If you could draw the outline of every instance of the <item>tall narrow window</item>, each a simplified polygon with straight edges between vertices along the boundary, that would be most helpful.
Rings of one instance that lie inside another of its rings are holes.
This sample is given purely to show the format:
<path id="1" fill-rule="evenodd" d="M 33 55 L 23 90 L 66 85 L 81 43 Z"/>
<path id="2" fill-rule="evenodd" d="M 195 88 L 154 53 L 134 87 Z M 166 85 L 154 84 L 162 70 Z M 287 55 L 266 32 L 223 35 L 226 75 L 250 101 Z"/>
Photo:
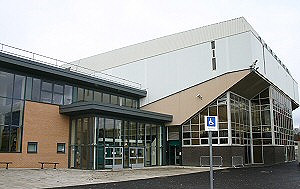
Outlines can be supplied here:
<path id="1" fill-rule="evenodd" d="M 84 100 L 84 89 L 82 88 L 78 88 L 78 94 L 77 92 L 78 97 L 77 95 L 77 101 L 79 102 Z"/>
<path id="2" fill-rule="evenodd" d="M 93 90 L 91 90 L 85 89 L 84 97 L 84 101 L 90 101 L 88 102 L 93 101 Z"/>
<path id="3" fill-rule="evenodd" d="M 94 91 L 94 101 L 97 102 L 102 102 L 102 93 L 97 91 Z"/>
<path id="4" fill-rule="evenodd" d="M 13 74 L 5 72 L 0 71 L 0 84 L 1 82 L 0 89 L 0 96 L 5 97 L 12 97 L 13 86 L 14 76 Z"/>
<path id="5" fill-rule="evenodd" d="M 128 107 L 132 107 L 133 101 L 132 103 L 132 99 L 126 98 L 126 106 Z"/>
<path id="6" fill-rule="evenodd" d="M 73 103 L 72 102 L 72 86 L 66 85 L 65 84 L 64 93 L 64 103 L 65 105 Z"/>
<path id="7" fill-rule="evenodd" d="M 211 48 L 214 49 L 215 49 L 215 41 L 212 41 L 211 44 Z"/>
<path id="8" fill-rule="evenodd" d="M 15 75 L 14 86 L 13 98 L 22 99 L 24 99 L 25 85 L 25 76 Z"/>
<path id="9" fill-rule="evenodd" d="M 63 94 L 64 90 L 63 89 L 63 85 L 55 84 L 54 83 L 53 92 L 53 103 L 56 104 L 62 105 L 63 103 Z"/>
<path id="10" fill-rule="evenodd" d="M 32 88 L 32 78 L 31 77 L 27 77 L 26 84 L 26 90 L 25 99 L 27 100 L 31 100 Z"/>
<path id="11" fill-rule="evenodd" d="M 215 70 L 216 70 L 216 58 L 212 58 L 212 69 Z"/>
<path id="12" fill-rule="evenodd" d="M 110 103 L 110 95 L 109 94 L 103 93 L 103 98 L 102 96 L 103 103 L 108 104 Z"/>
<path id="13" fill-rule="evenodd" d="M 111 104 L 119 105 L 118 104 L 118 97 L 114 95 L 111 95 Z"/>
<path id="14" fill-rule="evenodd" d="M 52 83 L 46 82 L 43 81 L 42 84 L 41 99 L 42 102 L 51 103 L 52 101 Z"/>
<path id="15" fill-rule="evenodd" d="M 40 92 L 41 80 L 39 79 L 33 78 L 33 82 L 32 93 L 32 100 L 35 101 L 39 101 L 40 99 Z"/>

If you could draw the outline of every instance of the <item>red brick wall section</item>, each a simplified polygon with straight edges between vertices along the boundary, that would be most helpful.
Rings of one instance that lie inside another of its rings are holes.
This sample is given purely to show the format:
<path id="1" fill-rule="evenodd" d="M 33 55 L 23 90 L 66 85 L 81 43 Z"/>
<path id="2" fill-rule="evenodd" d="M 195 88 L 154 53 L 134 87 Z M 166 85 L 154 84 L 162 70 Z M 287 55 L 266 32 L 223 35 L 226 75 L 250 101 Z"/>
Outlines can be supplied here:
<path id="1" fill-rule="evenodd" d="M 26 101 L 24 116 L 24 123 L 22 143 L 22 153 L 0 153 L 0 161 L 11 161 L 12 163 L 9 167 L 22 168 L 40 168 L 41 166 L 38 162 L 42 161 L 53 162 L 59 162 L 58 168 L 68 168 L 68 155 L 69 131 L 69 117 L 59 114 L 59 106 L 41 103 Z M 27 146 L 28 142 L 38 142 L 38 152 L 34 154 L 27 153 Z M 66 154 L 57 154 L 57 143 L 66 143 Z M 47 165 L 44 167 L 53 167 L 53 165 Z"/>

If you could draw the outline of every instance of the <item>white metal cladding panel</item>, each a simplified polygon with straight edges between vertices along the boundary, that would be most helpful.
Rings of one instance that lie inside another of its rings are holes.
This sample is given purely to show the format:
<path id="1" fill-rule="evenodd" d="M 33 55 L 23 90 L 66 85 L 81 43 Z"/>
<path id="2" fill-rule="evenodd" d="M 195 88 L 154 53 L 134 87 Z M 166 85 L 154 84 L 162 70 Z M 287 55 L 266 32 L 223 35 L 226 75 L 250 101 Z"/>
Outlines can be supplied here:
<path id="1" fill-rule="evenodd" d="M 216 48 L 217 70 L 213 71 L 211 61 L 212 55 L 212 51 L 210 42 L 205 43 L 191 47 L 186 48 L 139 61 L 134 63 L 128 64 L 107 70 L 104 72 L 110 74 L 117 75 L 124 78 L 141 83 L 142 83 L 142 88 L 145 88 L 148 92 L 147 97 L 141 100 L 141 105 L 145 105 L 152 102 L 202 82 L 228 72 L 249 68 L 252 62 L 250 52 L 251 51 L 250 38 L 251 33 L 249 32 L 216 40 Z"/>
<path id="2" fill-rule="evenodd" d="M 299 104 L 299 97 L 298 84 L 295 80 L 294 83 L 294 93 L 296 102 Z"/>
<path id="3" fill-rule="evenodd" d="M 251 40 L 251 47 L 252 63 L 256 60 L 258 60 L 256 67 L 261 74 L 263 75 L 275 85 L 284 92 L 292 99 L 298 102 L 298 84 L 293 80 L 292 76 L 287 73 L 286 71 L 271 54 L 267 49 L 263 47 L 262 43 L 253 35 L 252 34 L 250 38 Z M 264 48 L 265 60 L 265 64 L 264 61 L 263 54 L 263 50 Z"/>
<path id="4" fill-rule="evenodd" d="M 258 60 L 256 64 L 256 67 L 260 73 L 264 73 L 265 69 L 264 59 L 263 54 L 263 45 L 258 41 L 256 37 L 254 37 L 251 33 L 250 37 L 251 47 L 251 51 L 249 51 L 249 53 L 251 56 L 251 61 L 252 65 L 255 61 L 256 60 Z"/>
<path id="5" fill-rule="evenodd" d="M 83 66 L 92 68 L 99 71 L 118 66 L 131 62 L 139 60 L 175 50 L 199 44 L 205 42 L 248 31 L 252 31 L 256 33 L 243 17 L 234 19 L 222 22 L 179 33 L 159 38 L 133 45 L 111 51 L 90 57 L 82 59 L 72 63 L 78 63 Z"/>
<path id="6" fill-rule="evenodd" d="M 270 52 L 266 49 L 265 50 L 265 58 L 266 70 L 266 74 L 265 74 L 263 69 L 258 69 L 258 71 L 262 74 L 275 85 L 285 93 L 292 99 L 296 102 L 299 103 L 298 94 L 298 85 L 293 79 L 286 71 L 277 61 Z"/>

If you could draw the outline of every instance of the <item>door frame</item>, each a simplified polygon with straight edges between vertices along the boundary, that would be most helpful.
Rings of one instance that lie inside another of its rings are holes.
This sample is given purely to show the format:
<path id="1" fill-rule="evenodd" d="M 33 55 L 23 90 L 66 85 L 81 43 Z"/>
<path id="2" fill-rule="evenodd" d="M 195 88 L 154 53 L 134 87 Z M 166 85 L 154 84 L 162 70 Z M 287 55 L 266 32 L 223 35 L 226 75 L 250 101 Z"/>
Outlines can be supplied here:
<path id="1" fill-rule="evenodd" d="M 105 147 L 104 156 L 105 167 L 104 165 L 105 168 L 116 170 L 114 169 L 123 169 L 123 163 L 124 165 L 123 158 L 124 151 L 123 147 L 118 147 L 108 146 L 110 147 Z M 108 148 L 112 149 L 112 157 L 106 157 L 107 153 L 107 149 L 110 149 Z M 121 149 L 121 157 L 116 157 L 116 149 Z M 112 165 L 107 165 L 106 162 L 107 158 L 108 160 L 112 160 Z M 116 164 L 116 160 L 121 160 L 121 164 Z"/>
<path id="2" fill-rule="evenodd" d="M 131 167 L 132 168 L 144 168 L 145 164 L 145 148 L 143 147 L 129 147 L 129 164 Z M 139 155 L 138 150 L 141 150 L 141 148 L 143 152 L 143 156 L 141 158 Z M 132 157 L 131 154 L 131 150 L 135 150 L 135 157 Z M 139 163 L 139 161 L 137 160 L 142 159 L 143 161 L 143 163 Z M 135 161 L 135 163 L 133 164 L 130 162 Z"/>

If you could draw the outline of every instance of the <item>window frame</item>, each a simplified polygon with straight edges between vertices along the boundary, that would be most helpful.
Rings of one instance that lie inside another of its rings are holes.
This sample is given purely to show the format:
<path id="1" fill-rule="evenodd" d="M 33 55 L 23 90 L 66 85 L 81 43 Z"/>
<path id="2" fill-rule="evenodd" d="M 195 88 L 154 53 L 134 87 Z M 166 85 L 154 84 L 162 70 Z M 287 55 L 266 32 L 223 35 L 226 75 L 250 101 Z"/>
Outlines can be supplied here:
<path id="1" fill-rule="evenodd" d="M 37 154 L 38 152 L 38 142 L 27 142 L 27 153 L 32 154 Z M 36 151 L 29 151 L 29 145 L 35 145 L 36 147 Z"/>
<path id="2" fill-rule="evenodd" d="M 57 154 L 65 154 L 66 152 L 66 143 L 57 143 Z M 59 151 L 59 147 L 58 149 L 59 145 L 63 145 L 64 149 L 63 147 L 64 150 L 63 151 Z"/>

